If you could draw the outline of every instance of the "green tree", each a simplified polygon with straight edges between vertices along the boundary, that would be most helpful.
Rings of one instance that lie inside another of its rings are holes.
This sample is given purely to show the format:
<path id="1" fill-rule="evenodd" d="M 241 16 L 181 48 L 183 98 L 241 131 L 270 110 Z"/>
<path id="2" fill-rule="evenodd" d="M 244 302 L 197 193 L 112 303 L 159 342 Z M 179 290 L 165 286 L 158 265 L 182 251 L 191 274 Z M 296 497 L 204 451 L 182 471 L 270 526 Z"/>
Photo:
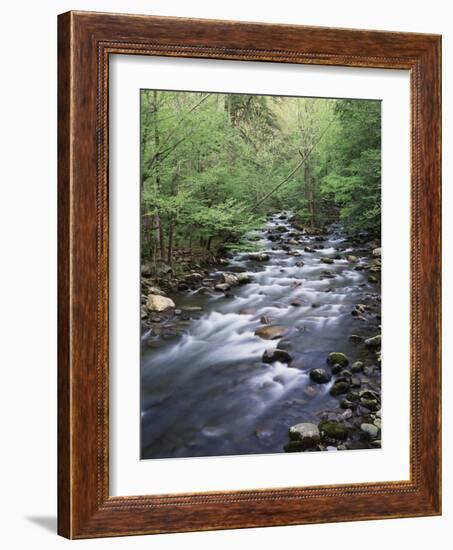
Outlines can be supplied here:
<path id="1" fill-rule="evenodd" d="M 379 231 L 380 215 L 380 103 L 375 101 L 342 100 L 143 90 L 141 94 L 141 151 L 142 257 L 153 262 L 156 268 L 164 262 L 178 270 L 181 257 L 209 261 L 227 248 L 244 247 L 243 237 L 249 230 L 262 224 L 266 213 L 289 208 L 296 213 L 300 223 L 310 228 L 319 228 L 339 219 L 349 230 L 369 229 Z"/>

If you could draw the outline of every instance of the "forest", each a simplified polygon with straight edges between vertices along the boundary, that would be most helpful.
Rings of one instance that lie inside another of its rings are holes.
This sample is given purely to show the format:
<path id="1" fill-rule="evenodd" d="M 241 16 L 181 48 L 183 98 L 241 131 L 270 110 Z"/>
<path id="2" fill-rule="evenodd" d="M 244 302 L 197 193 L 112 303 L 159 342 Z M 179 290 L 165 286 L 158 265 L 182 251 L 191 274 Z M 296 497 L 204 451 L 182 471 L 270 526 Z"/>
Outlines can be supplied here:
<path id="1" fill-rule="evenodd" d="M 366 231 L 379 239 L 381 183 L 380 102 L 369 100 L 349 100 L 189 92 L 141 90 L 141 152 L 142 262 L 148 262 L 155 270 L 161 265 L 170 266 L 173 272 L 183 269 L 181 259 L 207 262 L 230 251 L 246 250 L 253 245 L 243 238 L 248 231 L 262 227 L 268 213 L 291 209 L 297 222 L 309 231 L 321 230 L 335 222 L 340 222 L 345 231 L 351 234 Z"/>
<path id="2" fill-rule="evenodd" d="M 381 186 L 380 101 L 153 91 L 141 91 L 142 256 L 141 273 L 141 458 L 161 458 L 381 448 L 381 251 L 380 232 Z"/>

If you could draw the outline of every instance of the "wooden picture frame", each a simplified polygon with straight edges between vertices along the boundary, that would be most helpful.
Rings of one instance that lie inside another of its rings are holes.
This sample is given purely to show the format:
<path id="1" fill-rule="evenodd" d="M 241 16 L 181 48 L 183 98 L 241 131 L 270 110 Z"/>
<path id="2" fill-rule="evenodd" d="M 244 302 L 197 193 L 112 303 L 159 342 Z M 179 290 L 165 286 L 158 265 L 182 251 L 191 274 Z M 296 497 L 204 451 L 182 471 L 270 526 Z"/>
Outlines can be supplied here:
<path id="1" fill-rule="evenodd" d="M 59 325 L 58 368 L 58 533 L 68 538 L 80 538 L 281 525 L 436 515 L 441 513 L 441 377 L 440 363 L 441 245 L 440 237 L 441 175 L 441 85 L 440 80 L 441 38 L 435 35 L 326 28 L 80 12 L 71 12 L 59 15 L 58 138 Z M 109 496 L 109 441 L 108 242 L 108 110 L 109 58 L 110 54 L 204 58 L 410 70 L 411 104 L 411 305 L 410 365 L 411 409 L 410 481 L 359 484 L 128 497 Z"/>

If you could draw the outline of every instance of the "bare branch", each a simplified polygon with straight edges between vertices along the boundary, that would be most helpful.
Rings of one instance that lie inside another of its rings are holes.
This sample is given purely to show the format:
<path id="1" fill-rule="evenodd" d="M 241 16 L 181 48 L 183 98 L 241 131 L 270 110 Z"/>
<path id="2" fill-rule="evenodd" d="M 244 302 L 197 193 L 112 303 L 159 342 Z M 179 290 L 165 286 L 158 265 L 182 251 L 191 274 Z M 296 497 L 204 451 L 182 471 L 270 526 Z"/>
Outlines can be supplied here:
<path id="1" fill-rule="evenodd" d="M 150 169 L 152 169 L 153 165 L 156 160 L 162 153 L 164 147 L 174 135 L 179 128 L 186 117 L 196 109 L 207 99 L 213 94 L 209 93 L 205 95 L 194 105 L 185 113 L 182 116 L 173 128 L 161 142 L 158 151 L 157 150 L 151 159 L 150 158 L 149 165 Z"/>
<path id="2" fill-rule="evenodd" d="M 276 186 L 270 191 L 251 208 L 252 213 L 254 211 L 266 200 L 286 183 L 305 163 L 308 159 L 315 148 L 320 142 L 333 122 L 335 118 L 332 118 L 326 127 L 321 133 L 318 138 L 313 144 L 309 151 L 304 156 L 299 149 L 299 154 L 301 155 L 302 159 L 288 175 Z"/>

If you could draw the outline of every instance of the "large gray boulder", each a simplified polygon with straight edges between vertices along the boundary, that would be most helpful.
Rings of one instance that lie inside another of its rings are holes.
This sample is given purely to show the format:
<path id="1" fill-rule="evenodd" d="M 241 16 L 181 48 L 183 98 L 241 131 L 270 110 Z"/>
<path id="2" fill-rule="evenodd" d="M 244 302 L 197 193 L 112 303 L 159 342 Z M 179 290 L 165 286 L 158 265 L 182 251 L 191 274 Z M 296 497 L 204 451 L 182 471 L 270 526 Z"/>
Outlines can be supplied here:
<path id="1" fill-rule="evenodd" d="M 237 276 L 231 273 L 223 273 L 222 278 L 223 276 L 223 282 L 231 287 L 231 286 L 235 286 L 239 285 L 239 280 Z"/>
<path id="2" fill-rule="evenodd" d="M 331 420 L 322 421 L 319 425 L 319 429 L 322 436 L 331 439 L 339 440 L 343 440 L 347 438 L 348 434 L 348 430 L 346 426 L 342 423 L 337 421 Z"/>
<path id="3" fill-rule="evenodd" d="M 377 349 L 381 347 L 381 336 L 380 334 L 368 339 L 366 339 L 364 343 L 367 348 L 372 349 Z"/>
<path id="4" fill-rule="evenodd" d="M 320 441 L 320 433 L 318 428 L 315 424 L 311 423 L 299 423 L 289 428 L 289 436 L 291 441 L 297 442 L 300 446 L 301 450 L 315 447 Z"/>
<path id="5" fill-rule="evenodd" d="M 369 439 L 376 439 L 378 435 L 379 431 L 378 427 L 373 424 L 367 423 L 362 423 L 360 427 L 362 432 L 364 436 L 365 437 Z"/>
<path id="6" fill-rule="evenodd" d="M 347 357 L 344 353 L 338 352 L 333 352 L 331 353 L 330 353 L 327 359 L 327 363 L 332 366 L 333 365 L 337 364 L 341 366 L 341 367 L 345 367 L 348 365 L 349 361 Z"/>
<path id="7" fill-rule="evenodd" d="M 331 379 L 331 375 L 326 369 L 322 368 L 315 368 L 310 371 L 310 379 L 314 382 L 320 384 L 324 384 L 330 381 Z"/>
<path id="8" fill-rule="evenodd" d="M 146 306 L 150 311 L 161 312 L 171 308 L 175 308 L 175 303 L 169 298 L 154 294 L 151 294 L 147 296 Z"/>
<path id="9" fill-rule="evenodd" d="M 239 284 L 241 285 L 250 283 L 251 279 L 249 275 L 246 273 L 238 273 L 237 277 L 238 283 Z"/>
<path id="10" fill-rule="evenodd" d="M 141 275 L 145 277 L 149 277 L 151 276 L 153 271 L 153 267 L 151 263 L 149 262 L 147 262 L 141 265 Z"/>

